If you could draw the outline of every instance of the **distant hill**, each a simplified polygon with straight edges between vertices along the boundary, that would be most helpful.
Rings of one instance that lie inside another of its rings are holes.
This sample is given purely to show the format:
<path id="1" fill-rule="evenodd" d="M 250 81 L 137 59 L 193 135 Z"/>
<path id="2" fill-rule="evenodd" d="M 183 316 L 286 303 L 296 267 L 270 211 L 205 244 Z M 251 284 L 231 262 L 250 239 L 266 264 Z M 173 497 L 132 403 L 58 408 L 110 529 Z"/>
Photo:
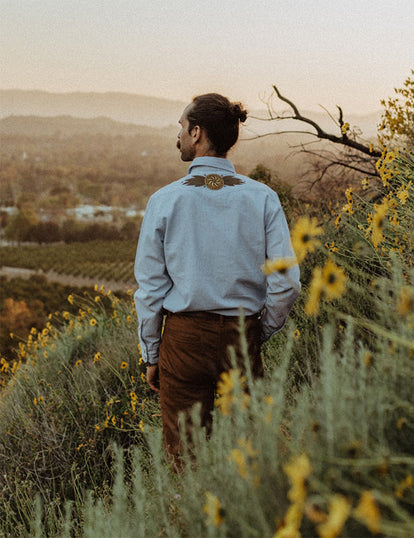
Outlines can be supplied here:
<path id="1" fill-rule="evenodd" d="M 0 134 L 15 135 L 24 135 L 29 137 L 46 136 L 58 136 L 67 137 L 82 134 L 102 134 L 112 136 L 117 136 L 152 135 L 157 133 L 161 135 L 178 130 L 174 127 L 164 128 L 155 128 L 143 125 L 139 125 L 131 123 L 123 123 L 106 117 L 88 118 L 80 118 L 69 116 L 43 117 L 35 116 L 10 116 L 0 119 Z"/>
<path id="2" fill-rule="evenodd" d="M 0 117 L 6 117 L 14 115 L 21 116 L 72 116 L 80 118 L 86 118 L 107 117 L 117 121 L 159 127 L 176 124 L 187 103 L 126 93 L 111 92 L 105 93 L 89 92 L 55 93 L 38 90 L 0 90 Z"/>
<path id="3" fill-rule="evenodd" d="M 157 128 L 171 125 L 177 126 L 178 119 L 187 103 L 184 102 L 119 92 L 110 92 L 104 93 L 90 92 L 55 93 L 39 90 L 25 90 L 11 89 L 9 90 L 0 90 L 0 118 L 5 118 L 9 116 L 40 116 L 44 117 L 69 116 L 86 119 L 97 118 L 109 118 L 115 121 L 131 124 L 146 125 Z M 361 115 L 356 115 L 344 110 L 345 120 L 353 125 L 357 125 L 368 138 L 375 135 L 376 129 L 380 116 L 380 111 Z M 271 130 L 293 128 L 302 130 L 303 126 L 298 122 L 288 125 L 286 121 L 279 125 L 274 122 L 257 122 L 250 119 L 248 123 L 255 132 L 262 133 Z M 324 110 L 310 111 L 302 110 L 303 114 L 313 119 L 326 129 L 333 130 L 338 129 Z M 265 116 L 266 112 L 251 110 L 252 115 Z M 286 106 L 280 106 L 280 110 L 285 110 Z M 332 110 L 334 117 L 338 111 Z M 300 103 L 296 103 L 300 109 Z"/>

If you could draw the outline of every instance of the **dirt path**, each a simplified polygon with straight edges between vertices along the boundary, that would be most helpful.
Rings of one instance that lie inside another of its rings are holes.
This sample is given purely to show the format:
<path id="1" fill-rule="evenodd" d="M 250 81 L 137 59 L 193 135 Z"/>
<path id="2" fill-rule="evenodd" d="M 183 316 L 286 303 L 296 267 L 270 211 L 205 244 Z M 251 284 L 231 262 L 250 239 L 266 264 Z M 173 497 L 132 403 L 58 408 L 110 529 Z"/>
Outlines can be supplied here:
<path id="1" fill-rule="evenodd" d="M 45 272 L 41 270 L 33 270 L 22 268 L 10 267 L 4 266 L 0 268 L 0 276 L 5 276 L 8 278 L 24 278 L 29 279 L 34 275 L 40 275 L 45 277 L 48 281 L 55 282 L 65 285 L 77 287 L 85 286 L 94 287 L 96 283 L 100 288 L 103 284 L 106 290 L 119 291 L 126 291 L 129 289 L 135 290 L 137 286 L 136 283 L 131 282 L 127 283 L 123 282 L 119 282 L 95 278 L 84 277 L 57 273 L 53 271 Z"/>

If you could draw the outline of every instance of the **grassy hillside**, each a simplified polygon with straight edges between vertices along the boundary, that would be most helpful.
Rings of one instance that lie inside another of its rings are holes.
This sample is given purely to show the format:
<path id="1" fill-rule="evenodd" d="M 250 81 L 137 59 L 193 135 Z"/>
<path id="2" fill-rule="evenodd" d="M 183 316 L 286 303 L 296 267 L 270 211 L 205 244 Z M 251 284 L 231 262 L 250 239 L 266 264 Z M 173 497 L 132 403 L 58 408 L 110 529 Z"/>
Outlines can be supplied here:
<path id="1" fill-rule="evenodd" d="M 65 323 L 57 327 L 53 320 L 41 331 L 33 331 L 27 342 L 19 346 L 19 360 L 12 364 L 2 361 L 2 370 L 10 382 L 0 394 L 0 520 L 5 536 L 148 536 L 275 537 L 307 536 L 332 537 L 379 536 L 405 538 L 414 534 L 414 489 L 413 466 L 414 424 L 413 373 L 414 285 L 413 281 L 414 163 L 412 158 L 385 152 L 377 164 L 382 176 L 376 185 L 380 198 L 375 204 L 365 197 L 365 188 L 347 192 L 347 202 L 339 215 L 321 215 L 318 220 L 303 216 L 293 226 L 292 239 L 301 267 L 303 291 L 293 310 L 289 325 L 265 346 L 266 378 L 254 384 L 247 370 L 243 376 L 239 364 L 219 383 L 213 431 L 208 442 L 200 428 L 194 428 L 192 448 L 188 447 L 182 476 L 171 473 L 161 448 L 158 403 L 145 384 L 136 335 L 136 322 L 132 300 L 121 301 L 101 289 L 92 301 L 70 295 L 68 299 L 77 311 L 60 314 Z M 283 270 L 283 259 L 268 262 L 267 271 Z"/>

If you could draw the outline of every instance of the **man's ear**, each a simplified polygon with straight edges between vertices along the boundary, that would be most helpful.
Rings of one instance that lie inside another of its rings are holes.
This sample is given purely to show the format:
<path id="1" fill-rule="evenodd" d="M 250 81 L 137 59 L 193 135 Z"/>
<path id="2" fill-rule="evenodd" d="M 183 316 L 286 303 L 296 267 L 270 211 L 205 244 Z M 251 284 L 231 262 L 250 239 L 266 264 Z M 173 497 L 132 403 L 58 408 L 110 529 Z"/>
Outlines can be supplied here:
<path id="1" fill-rule="evenodd" d="M 192 128 L 192 129 L 190 133 L 192 137 L 194 143 L 198 142 L 200 139 L 202 134 L 202 130 L 200 126 L 196 125 Z"/>

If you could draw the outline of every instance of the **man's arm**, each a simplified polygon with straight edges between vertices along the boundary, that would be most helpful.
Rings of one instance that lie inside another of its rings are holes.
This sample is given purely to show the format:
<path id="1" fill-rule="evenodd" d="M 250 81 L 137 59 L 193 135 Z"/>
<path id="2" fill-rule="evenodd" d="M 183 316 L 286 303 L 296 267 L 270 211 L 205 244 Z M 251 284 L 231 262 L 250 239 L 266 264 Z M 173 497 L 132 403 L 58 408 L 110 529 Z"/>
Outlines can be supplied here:
<path id="1" fill-rule="evenodd" d="M 148 204 L 140 232 L 135 263 L 135 275 L 138 285 L 138 289 L 134 295 L 139 325 L 138 333 L 141 345 L 141 350 L 144 361 L 150 364 L 156 364 L 158 360 L 158 353 L 160 342 L 163 317 L 162 310 L 164 299 L 172 284 L 165 265 L 164 251 L 163 247 L 164 233 L 160 212 L 157 208 L 157 203 L 151 198 Z"/>
<path id="2" fill-rule="evenodd" d="M 300 292 L 301 287 L 299 266 L 296 264 L 283 273 L 275 272 L 267 276 L 267 288 L 265 310 L 262 320 L 262 340 L 266 341 L 274 334 L 283 328 L 292 307 Z M 291 244 L 289 231 L 285 216 L 276 192 L 269 196 L 266 211 L 266 257 L 271 260 L 276 259 L 296 258 Z"/>

